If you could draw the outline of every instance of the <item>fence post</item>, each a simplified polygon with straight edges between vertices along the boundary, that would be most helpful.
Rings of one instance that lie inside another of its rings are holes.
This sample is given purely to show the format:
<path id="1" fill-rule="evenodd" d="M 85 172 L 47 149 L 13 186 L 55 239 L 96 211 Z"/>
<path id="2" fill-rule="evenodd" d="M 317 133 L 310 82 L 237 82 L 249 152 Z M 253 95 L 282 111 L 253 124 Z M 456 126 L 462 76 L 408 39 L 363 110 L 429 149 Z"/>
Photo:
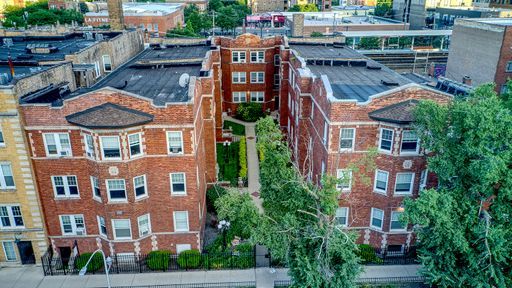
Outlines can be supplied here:
<path id="1" fill-rule="evenodd" d="M 143 254 L 139 254 L 138 265 L 139 263 L 139 273 L 142 273 L 142 268 L 143 256 L 139 256 Z"/>
<path id="2" fill-rule="evenodd" d="M 115 261 L 116 267 L 116 271 L 118 275 L 119 273 L 119 264 L 117 254 L 114 254 Z"/>
<path id="3" fill-rule="evenodd" d="M 252 253 L 253 255 L 253 262 L 254 266 L 252 266 L 256 268 L 256 246 L 254 246 L 253 249 Z"/>

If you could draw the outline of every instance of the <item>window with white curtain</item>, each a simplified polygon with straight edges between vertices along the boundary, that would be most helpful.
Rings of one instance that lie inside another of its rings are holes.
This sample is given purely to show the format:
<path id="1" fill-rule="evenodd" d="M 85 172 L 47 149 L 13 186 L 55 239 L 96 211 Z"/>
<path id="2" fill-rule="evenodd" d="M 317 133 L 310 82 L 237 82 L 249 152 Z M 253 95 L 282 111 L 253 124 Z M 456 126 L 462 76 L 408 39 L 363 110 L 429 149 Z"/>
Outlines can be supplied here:
<path id="1" fill-rule="evenodd" d="M 119 137 L 117 136 L 101 136 L 100 139 L 101 139 L 102 153 L 103 159 L 112 160 L 117 160 L 121 159 L 121 153 Z"/>

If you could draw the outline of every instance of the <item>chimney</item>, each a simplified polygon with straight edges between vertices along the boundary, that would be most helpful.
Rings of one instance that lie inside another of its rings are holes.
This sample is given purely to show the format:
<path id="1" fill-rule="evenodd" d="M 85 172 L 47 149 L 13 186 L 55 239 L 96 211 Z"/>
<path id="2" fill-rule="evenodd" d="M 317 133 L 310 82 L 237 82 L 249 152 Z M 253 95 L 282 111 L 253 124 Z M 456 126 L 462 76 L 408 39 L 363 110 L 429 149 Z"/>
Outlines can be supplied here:
<path id="1" fill-rule="evenodd" d="M 122 0 L 108 0 L 108 3 L 107 1 L 109 15 L 110 25 L 111 30 L 124 30 L 125 28 L 124 24 L 123 5 L 122 6 L 123 2 Z"/>
<path id="2" fill-rule="evenodd" d="M 462 80 L 462 83 L 469 86 L 472 86 L 472 80 L 470 76 L 466 75 L 465 75 Z"/>

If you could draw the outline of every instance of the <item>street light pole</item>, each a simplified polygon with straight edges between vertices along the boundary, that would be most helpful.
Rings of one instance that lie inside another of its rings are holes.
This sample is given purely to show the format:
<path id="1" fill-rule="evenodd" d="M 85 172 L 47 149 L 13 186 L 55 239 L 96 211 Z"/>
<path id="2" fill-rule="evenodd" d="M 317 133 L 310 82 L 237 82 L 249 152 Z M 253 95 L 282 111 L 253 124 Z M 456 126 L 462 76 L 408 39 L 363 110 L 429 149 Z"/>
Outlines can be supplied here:
<path id="1" fill-rule="evenodd" d="M 111 288 L 111 286 L 109 276 L 109 270 L 112 264 L 112 260 L 110 256 L 106 258 L 104 253 L 102 249 L 96 249 L 98 250 L 94 251 L 88 260 L 83 268 L 79 271 L 79 275 L 82 276 L 84 276 L 85 275 L 87 271 L 87 267 L 95 254 L 99 252 L 101 253 L 103 259 L 105 270 L 107 283 L 107 287 L 110 288 Z"/>

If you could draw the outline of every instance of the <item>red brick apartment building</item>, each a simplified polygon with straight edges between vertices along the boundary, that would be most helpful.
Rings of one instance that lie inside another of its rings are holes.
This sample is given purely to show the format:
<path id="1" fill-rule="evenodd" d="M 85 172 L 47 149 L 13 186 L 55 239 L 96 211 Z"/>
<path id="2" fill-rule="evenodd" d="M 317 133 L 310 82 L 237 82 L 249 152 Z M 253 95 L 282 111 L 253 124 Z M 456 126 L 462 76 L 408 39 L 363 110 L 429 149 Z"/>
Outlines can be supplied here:
<path id="1" fill-rule="evenodd" d="M 360 242 L 380 247 L 391 245 L 407 246 L 414 241 L 411 229 L 401 227 L 397 219 L 403 197 L 415 197 L 423 187 L 434 184 L 434 177 L 425 170 L 424 152 L 417 138 L 410 130 L 411 117 L 410 110 L 420 99 L 430 99 L 443 103 L 449 101 L 449 95 L 415 83 L 348 48 L 333 46 L 289 44 L 287 39 L 280 36 L 262 39 L 255 35 L 245 34 L 235 39 L 220 37 L 199 45 L 149 48 L 90 88 L 67 92 L 62 85 L 53 85 L 22 97 L 20 103 L 50 241 L 57 253 L 69 253 L 74 241 L 78 241 L 81 251 L 91 251 L 99 246 L 109 253 L 145 253 L 157 249 L 177 251 L 202 248 L 205 219 L 205 193 L 207 184 L 216 182 L 216 142 L 222 139 L 222 115 L 234 113 L 239 102 L 262 102 L 264 109 L 276 113 L 283 129 L 287 134 L 295 159 L 303 169 L 304 176 L 316 182 L 323 173 L 351 177 L 350 184 L 340 186 L 340 208 L 337 214 L 338 223 L 361 232 Z M 378 147 L 377 169 L 365 173 L 371 183 L 365 184 L 356 173 L 344 173 L 350 162 L 361 159 L 371 147 Z"/>

